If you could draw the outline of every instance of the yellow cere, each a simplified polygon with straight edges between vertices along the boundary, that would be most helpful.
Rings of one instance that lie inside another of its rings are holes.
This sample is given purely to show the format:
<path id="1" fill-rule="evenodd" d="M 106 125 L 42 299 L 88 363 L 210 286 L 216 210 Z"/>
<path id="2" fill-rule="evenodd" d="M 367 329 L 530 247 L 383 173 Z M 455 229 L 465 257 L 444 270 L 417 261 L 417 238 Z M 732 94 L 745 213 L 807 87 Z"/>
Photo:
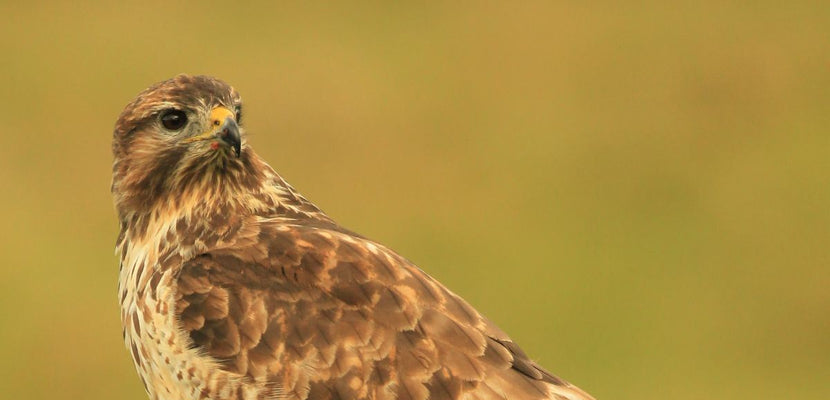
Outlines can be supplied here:
<path id="1" fill-rule="evenodd" d="M 225 107 L 220 106 L 213 109 L 210 114 L 210 120 L 213 126 L 220 126 L 224 122 L 227 117 L 234 119 L 234 112 Z"/>
<path id="2" fill-rule="evenodd" d="M 217 128 L 220 127 L 227 117 L 234 119 L 235 115 L 232 111 L 225 107 L 220 106 L 214 108 L 211 112 L 209 117 L 210 125 L 206 131 L 199 135 L 183 140 L 183 143 L 191 143 L 197 141 L 215 139 L 214 135 Z"/>

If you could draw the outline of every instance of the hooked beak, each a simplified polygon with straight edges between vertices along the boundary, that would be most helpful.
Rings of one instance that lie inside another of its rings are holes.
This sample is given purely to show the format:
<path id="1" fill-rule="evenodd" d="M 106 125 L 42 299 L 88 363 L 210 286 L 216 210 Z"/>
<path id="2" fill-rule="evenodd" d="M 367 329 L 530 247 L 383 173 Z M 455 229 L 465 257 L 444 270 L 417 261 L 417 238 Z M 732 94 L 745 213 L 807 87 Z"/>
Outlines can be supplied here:
<path id="1" fill-rule="evenodd" d="M 222 106 L 218 106 L 211 111 L 209 120 L 210 122 L 210 128 L 202 134 L 185 139 L 182 143 L 190 143 L 198 141 L 220 139 L 213 143 L 217 147 L 221 143 L 233 149 L 235 155 L 239 157 L 241 153 L 241 138 L 238 125 L 234 117 L 234 113 Z"/>
<path id="2" fill-rule="evenodd" d="M 236 156 L 239 157 L 241 152 L 241 140 L 238 126 L 235 120 L 231 117 L 226 117 L 216 132 L 216 136 L 224 143 L 232 148 Z"/>

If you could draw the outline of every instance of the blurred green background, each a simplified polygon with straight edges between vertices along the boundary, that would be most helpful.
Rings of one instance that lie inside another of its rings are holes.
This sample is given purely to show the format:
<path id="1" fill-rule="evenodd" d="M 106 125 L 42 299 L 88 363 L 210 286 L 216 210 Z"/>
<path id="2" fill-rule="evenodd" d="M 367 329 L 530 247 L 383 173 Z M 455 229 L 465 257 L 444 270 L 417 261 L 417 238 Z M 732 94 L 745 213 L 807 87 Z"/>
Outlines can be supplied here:
<path id="1" fill-rule="evenodd" d="M 543 365 L 602 399 L 830 398 L 830 6 L 825 2 L 626 2 L 588 5 L 575 2 L 422 4 L 384 2 L 336 5 L 208 2 L 51 3 L 3 1 L 0 5 L 0 136 L 0 221 L 0 398 L 146 399 L 121 338 L 116 291 L 117 261 L 113 251 L 117 225 L 109 192 L 111 128 L 122 107 L 146 86 L 181 72 L 213 74 L 234 85 L 243 94 L 250 142 L 285 178 L 342 224 L 386 244 L 423 267 L 494 320 Z"/>

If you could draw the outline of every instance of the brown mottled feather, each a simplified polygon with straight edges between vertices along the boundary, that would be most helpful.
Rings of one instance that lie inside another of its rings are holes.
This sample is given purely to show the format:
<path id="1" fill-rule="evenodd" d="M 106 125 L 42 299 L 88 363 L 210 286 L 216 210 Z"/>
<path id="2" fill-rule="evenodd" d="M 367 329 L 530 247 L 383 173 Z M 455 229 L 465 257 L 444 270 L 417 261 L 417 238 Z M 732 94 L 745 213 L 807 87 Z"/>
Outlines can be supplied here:
<path id="1" fill-rule="evenodd" d="M 183 326 L 196 346 L 222 362 L 223 368 L 254 378 L 272 381 L 297 394 L 308 390 L 309 398 L 363 399 L 388 397 L 402 399 L 459 399 L 464 393 L 476 398 L 548 398 L 547 385 L 568 385 L 531 361 L 524 352 L 464 301 L 404 259 L 376 243 L 335 230 L 306 226 L 300 221 L 266 221 L 258 222 L 258 240 L 241 247 L 231 243 L 184 263 L 178 276 L 177 308 Z"/>

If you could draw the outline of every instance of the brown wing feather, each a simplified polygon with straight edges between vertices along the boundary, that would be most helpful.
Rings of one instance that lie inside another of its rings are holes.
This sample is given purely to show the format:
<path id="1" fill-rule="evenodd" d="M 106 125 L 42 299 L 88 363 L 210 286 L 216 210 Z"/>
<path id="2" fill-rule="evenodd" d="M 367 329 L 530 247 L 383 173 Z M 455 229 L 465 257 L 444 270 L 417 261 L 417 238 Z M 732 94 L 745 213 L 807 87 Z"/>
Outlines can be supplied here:
<path id="1" fill-rule="evenodd" d="M 224 369 L 269 383 L 275 394 L 303 399 L 539 399 L 552 398 L 591 399 L 588 395 L 536 365 L 501 331 L 460 298 L 406 260 L 382 246 L 342 230 L 321 226 L 265 222 L 242 233 L 233 245 L 201 255 L 183 265 L 178 279 L 177 314 L 195 346 L 216 359 Z"/>

